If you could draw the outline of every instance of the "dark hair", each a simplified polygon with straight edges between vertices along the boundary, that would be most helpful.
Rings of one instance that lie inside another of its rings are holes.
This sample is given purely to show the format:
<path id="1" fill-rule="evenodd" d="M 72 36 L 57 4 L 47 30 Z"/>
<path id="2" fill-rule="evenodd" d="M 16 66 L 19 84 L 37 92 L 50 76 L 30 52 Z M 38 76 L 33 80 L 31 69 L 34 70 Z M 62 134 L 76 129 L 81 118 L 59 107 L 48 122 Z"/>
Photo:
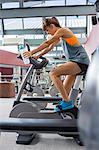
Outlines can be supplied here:
<path id="1" fill-rule="evenodd" d="M 46 31 L 46 29 L 49 25 L 50 27 L 50 24 L 53 24 L 57 27 L 61 27 L 57 18 L 55 17 L 51 17 L 53 18 L 45 18 L 43 21 L 43 30 Z"/>

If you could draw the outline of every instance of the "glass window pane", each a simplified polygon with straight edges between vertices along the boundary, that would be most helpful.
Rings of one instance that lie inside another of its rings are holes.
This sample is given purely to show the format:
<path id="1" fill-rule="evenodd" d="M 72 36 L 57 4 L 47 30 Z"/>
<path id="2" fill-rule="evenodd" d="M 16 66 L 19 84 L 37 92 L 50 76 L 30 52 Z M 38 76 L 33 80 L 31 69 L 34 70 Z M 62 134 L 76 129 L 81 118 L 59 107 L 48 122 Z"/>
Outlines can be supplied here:
<path id="1" fill-rule="evenodd" d="M 79 17 L 73 16 L 68 16 L 67 19 L 67 26 L 70 27 L 86 27 L 86 16 L 77 16 Z"/>
<path id="2" fill-rule="evenodd" d="M 61 26 L 64 27 L 65 25 L 65 17 L 56 17 L 58 20 Z"/>
<path id="3" fill-rule="evenodd" d="M 24 2 L 23 6 L 26 7 L 34 7 L 43 6 L 44 4 L 44 2 L 40 1 L 33 1 L 31 2 Z"/>
<path id="4" fill-rule="evenodd" d="M 14 29 L 22 29 L 22 19 L 4 19 L 4 26 L 5 30 L 8 30 L 11 29 L 9 30 Z"/>
<path id="5" fill-rule="evenodd" d="M 44 6 L 57 6 L 64 5 L 65 4 L 65 0 L 53 0 L 51 1 L 39 1 L 35 2 L 37 1 L 31 2 L 24 2 L 24 7 L 31 7 Z"/>
<path id="6" fill-rule="evenodd" d="M 38 18 L 24 18 L 24 28 L 27 29 L 31 29 L 36 28 L 34 29 L 38 28 L 42 28 L 42 18 L 40 17 L 36 17 Z"/>
<path id="7" fill-rule="evenodd" d="M 85 5 L 86 4 L 86 0 L 66 0 L 66 4 L 69 5 Z"/>
<path id="8" fill-rule="evenodd" d="M 19 3 L 18 2 L 10 3 L 12 2 L 8 3 L 4 3 L 2 4 L 2 8 L 18 8 L 19 7 Z"/>
<path id="9" fill-rule="evenodd" d="M 62 5 L 60 6 L 65 5 L 65 0 L 56 0 L 58 1 L 55 0 L 53 1 L 45 1 L 45 6 L 59 6 Z"/>

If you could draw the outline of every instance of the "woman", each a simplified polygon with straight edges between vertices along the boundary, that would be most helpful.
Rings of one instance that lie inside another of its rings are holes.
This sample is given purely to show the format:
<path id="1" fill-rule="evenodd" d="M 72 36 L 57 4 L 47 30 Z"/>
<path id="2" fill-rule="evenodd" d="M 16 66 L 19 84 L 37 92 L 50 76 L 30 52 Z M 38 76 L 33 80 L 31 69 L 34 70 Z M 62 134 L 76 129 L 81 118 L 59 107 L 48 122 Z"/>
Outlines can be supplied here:
<path id="1" fill-rule="evenodd" d="M 57 111 L 63 110 L 70 109 L 74 107 L 74 101 L 69 99 L 69 94 L 71 89 L 73 85 L 77 74 L 84 73 L 86 73 L 89 63 L 89 59 L 87 54 L 85 50 L 81 45 L 77 38 L 76 37 L 70 29 L 66 27 L 65 28 L 61 27 L 56 17 L 51 17 L 53 18 L 46 18 L 43 22 L 43 29 L 47 34 L 51 34 L 53 36 L 48 40 L 47 40 L 44 42 L 39 46 L 30 52 L 26 52 L 24 53 L 24 57 L 35 57 L 34 54 L 38 53 L 36 57 L 37 60 L 40 56 L 41 56 L 49 52 L 55 46 L 62 40 L 63 44 L 63 48 L 66 59 L 66 63 L 63 64 L 55 68 L 50 72 L 50 76 L 54 84 L 58 90 L 61 94 L 63 99 L 55 109 Z M 66 75 L 66 79 L 63 81 L 60 80 L 61 75 Z"/>

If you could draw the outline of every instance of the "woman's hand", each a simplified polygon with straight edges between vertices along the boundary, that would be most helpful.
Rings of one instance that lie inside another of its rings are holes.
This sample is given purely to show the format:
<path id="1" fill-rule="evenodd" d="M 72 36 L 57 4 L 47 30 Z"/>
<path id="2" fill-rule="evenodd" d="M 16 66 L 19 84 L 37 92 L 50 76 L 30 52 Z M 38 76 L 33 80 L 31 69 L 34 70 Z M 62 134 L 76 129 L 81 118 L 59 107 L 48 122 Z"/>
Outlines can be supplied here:
<path id="1" fill-rule="evenodd" d="M 32 57 L 31 52 L 29 51 L 27 51 L 23 53 L 23 56 L 26 58 Z"/>
<path id="2" fill-rule="evenodd" d="M 29 58 L 32 57 L 36 59 L 40 58 L 38 57 L 40 56 L 32 55 L 31 52 L 27 51 L 23 53 L 23 55 L 25 58 Z"/>
<path id="3" fill-rule="evenodd" d="M 36 61 L 39 57 L 34 55 L 32 57 L 36 59 Z"/>

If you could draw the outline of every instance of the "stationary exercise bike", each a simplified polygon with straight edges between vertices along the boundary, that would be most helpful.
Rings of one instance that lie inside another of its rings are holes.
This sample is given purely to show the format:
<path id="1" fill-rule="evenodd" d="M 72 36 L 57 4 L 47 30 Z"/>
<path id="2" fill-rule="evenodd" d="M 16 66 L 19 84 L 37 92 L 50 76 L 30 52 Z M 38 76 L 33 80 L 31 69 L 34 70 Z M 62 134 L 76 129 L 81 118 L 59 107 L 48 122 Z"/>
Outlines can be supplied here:
<path id="1" fill-rule="evenodd" d="M 48 62 L 49 61 L 45 58 L 41 57 L 41 61 L 35 60 L 34 58 L 30 58 L 30 61 L 31 65 L 27 72 L 26 76 L 24 78 L 22 83 L 20 87 L 20 89 L 15 102 L 9 116 L 11 118 L 21 118 L 36 119 L 45 119 L 45 120 L 49 119 L 54 121 L 55 119 L 59 119 L 61 122 L 61 119 L 77 119 L 78 109 L 76 106 L 73 108 L 68 110 L 57 112 L 56 112 L 53 110 L 48 111 L 45 106 L 46 106 L 47 103 L 57 102 L 61 101 L 61 98 L 59 97 L 26 97 L 22 99 L 21 100 L 22 92 L 23 90 L 26 85 L 27 80 L 31 73 L 35 69 L 41 69 L 41 68 L 46 66 Z M 35 132 L 28 131 L 17 131 L 18 133 L 18 135 L 16 143 L 19 144 L 30 144 L 33 139 L 34 139 L 36 134 Z M 77 100 L 76 99 L 79 92 L 79 85 L 82 79 L 82 78 L 81 74 L 79 77 L 78 75 L 74 85 L 73 89 L 71 93 L 71 99 Z M 82 144 L 79 138 L 78 133 L 75 134 L 74 132 L 73 134 L 70 132 L 66 133 L 62 132 L 63 133 L 59 132 L 57 133 L 61 135 L 62 136 L 72 136 L 76 141 L 79 145 L 83 145 Z M 42 108 L 41 105 L 38 103 L 44 103 L 44 106 Z"/>
<path id="2" fill-rule="evenodd" d="M 56 112 L 53 110 L 50 112 L 44 108 L 42 109 L 37 106 L 39 105 L 35 103 L 35 100 L 38 104 L 41 100 L 42 103 L 47 102 L 52 102 L 56 101 L 58 102 L 62 99 L 60 98 L 54 97 L 56 98 L 48 97 L 26 97 L 22 99 L 21 96 L 24 88 L 30 72 L 31 73 L 35 67 L 35 69 L 42 68 L 48 62 L 45 58 L 41 58 L 42 60 L 40 63 L 39 61 L 32 58 L 30 58 L 30 61 L 31 65 L 20 87 L 20 89 L 13 107 L 11 111 L 9 117 L 11 118 L 7 119 L 0 120 L 0 131 L 3 132 L 3 131 L 10 132 L 16 132 L 18 133 L 18 137 L 16 143 L 21 144 L 30 144 L 31 142 L 35 137 L 37 133 L 57 133 L 62 136 L 66 136 L 73 137 L 79 145 L 82 145 L 82 143 L 79 138 L 79 133 L 77 125 L 77 120 L 78 108 L 75 106 L 74 108 L 70 109 L 64 111 Z M 79 84 L 82 78 L 81 74 L 79 77 L 78 75 L 72 91 L 71 94 L 71 99 L 77 100 L 76 99 L 79 92 Z"/>

